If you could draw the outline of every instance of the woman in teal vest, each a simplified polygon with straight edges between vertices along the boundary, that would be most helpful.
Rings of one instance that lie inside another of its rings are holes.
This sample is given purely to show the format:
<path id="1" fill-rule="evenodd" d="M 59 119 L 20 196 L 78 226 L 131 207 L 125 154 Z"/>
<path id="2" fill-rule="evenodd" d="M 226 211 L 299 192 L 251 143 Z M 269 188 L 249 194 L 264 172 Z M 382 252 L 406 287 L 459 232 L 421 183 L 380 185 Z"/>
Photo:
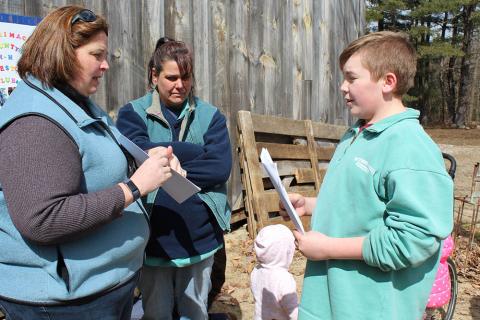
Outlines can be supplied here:
<path id="1" fill-rule="evenodd" d="M 199 193 L 179 204 L 161 189 L 148 195 L 145 206 L 151 210 L 152 233 L 146 250 L 147 256 L 140 283 L 145 314 L 143 319 L 171 319 L 175 305 L 179 319 L 207 319 L 207 298 L 211 285 L 210 276 L 215 253 L 223 248 L 223 231 L 229 228 L 230 212 L 227 202 L 226 185 L 230 172 L 232 163 L 230 142 L 225 118 L 217 108 L 196 97 L 193 92 L 194 81 L 192 53 L 183 42 L 162 38 L 158 42 L 148 68 L 149 82 L 153 89 L 144 96 L 129 103 L 120 109 L 117 124 L 118 129 L 145 151 L 160 146 L 166 147 L 171 145 L 183 168 L 187 173 L 187 178 L 202 188 Z"/>
<path id="2" fill-rule="evenodd" d="M 66 6 L 54 10 L 42 20 L 24 46 L 18 65 L 21 82 L 0 111 L 0 251 L 0 308 L 8 319 L 79 319 L 130 319 L 133 293 L 143 261 L 145 248 L 149 234 L 148 217 L 138 198 L 160 187 L 171 175 L 171 168 L 181 170 L 170 148 L 157 148 L 129 179 L 130 158 L 118 144 L 119 133 L 108 116 L 88 98 L 96 91 L 100 80 L 109 67 L 107 61 L 107 41 L 108 29 L 105 19 L 82 7 Z"/>

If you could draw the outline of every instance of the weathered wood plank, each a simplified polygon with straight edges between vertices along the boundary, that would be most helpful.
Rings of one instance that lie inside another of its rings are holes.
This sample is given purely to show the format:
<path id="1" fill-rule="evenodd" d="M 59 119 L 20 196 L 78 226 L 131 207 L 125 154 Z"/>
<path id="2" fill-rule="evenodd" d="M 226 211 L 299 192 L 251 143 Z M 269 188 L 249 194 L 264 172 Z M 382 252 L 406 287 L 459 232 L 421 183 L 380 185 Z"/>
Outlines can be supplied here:
<path id="1" fill-rule="evenodd" d="M 115 32 L 109 32 L 109 49 L 111 53 L 110 69 L 106 81 L 108 87 L 112 87 L 120 89 L 116 94 L 108 94 L 107 99 L 107 105 L 105 107 L 107 111 L 116 110 L 124 105 L 129 101 L 145 93 L 145 84 L 146 80 L 145 67 L 146 64 L 143 60 L 143 44 L 136 31 L 141 29 L 140 12 L 140 7 L 129 1 L 120 1 L 113 4 L 109 5 L 107 9 L 107 17 L 111 30 L 115 30 Z"/>
<path id="2" fill-rule="evenodd" d="M 229 4 L 228 10 L 229 32 L 228 36 L 229 56 L 229 64 L 227 72 L 229 88 L 229 98 L 230 104 L 226 106 L 232 144 L 232 148 L 235 149 L 236 145 L 238 131 L 233 128 L 237 128 L 237 111 L 245 109 L 249 109 L 249 103 L 246 92 L 248 91 L 248 69 L 246 33 L 246 24 L 248 19 L 247 4 L 242 1 L 234 1 Z M 230 188 L 229 189 L 232 195 L 233 200 L 239 197 L 243 198 L 242 187 L 240 180 L 239 171 L 234 169 L 239 167 L 238 157 L 234 156 L 233 160 L 233 168 L 231 176 Z M 232 152 L 235 156 L 238 153 Z"/>
<path id="3" fill-rule="evenodd" d="M 305 136 L 305 126 L 303 121 L 294 120 L 281 117 L 263 116 L 265 115 L 252 114 L 253 130 L 257 132 L 272 133 L 277 134 L 297 136 Z"/>
<path id="4" fill-rule="evenodd" d="M 272 143 L 260 142 L 256 144 L 256 148 L 259 155 L 262 149 L 262 148 L 266 148 L 269 152 L 273 160 L 280 159 L 310 159 L 310 157 L 307 146 L 297 145 L 292 145 L 280 144 Z"/>
<path id="5" fill-rule="evenodd" d="M 285 1 L 281 22 L 282 33 L 283 37 L 282 56 L 281 66 L 282 72 L 282 89 L 279 94 L 283 96 L 285 108 L 278 115 L 289 118 L 295 119 L 293 92 L 294 72 L 292 72 L 294 60 L 292 45 L 293 41 L 292 29 L 293 23 L 293 1 Z"/>
<path id="6" fill-rule="evenodd" d="M 211 42 L 210 59 L 214 59 L 215 63 L 209 63 L 210 68 L 209 71 L 210 77 L 209 82 L 205 85 L 209 86 L 211 99 L 210 102 L 217 107 L 228 117 L 230 114 L 227 106 L 231 105 L 228 93 L 228 76 L 227 71 L 229 67 L 228 40 L 229 28 L 227 22 L 228 2 L 222 0 L 208 1 L 210 12 L 210 36 Z M 210 83 L 215 83 L 215 86 L 211 86 Z"/>
<path id="7" fill-rule="evenodd" d="M 213 103 L 212 98 L 211 74 L 210 69 L 212 64 L 210 63 L 212 46 L 211 39 L 210 25 L 211 17 L 209 8 L 209 4 L 207 0 L 201 0 L 197 1 L 193 1 L 193 11 L 198 14 L 193 15 L 193 26 L 196 31 L 193 35 L 193 50 L 195 62 L 195 93 L 204 100 Z"/>
<path id="8" fill-rule="evenodd" d="M 6 0 L 4 1 L 0 1 L 0 12 L 5 13 L 19 15 L 25 15 L 25 0 Z"/>
<path id="9" fill-rule="evenodd" d="M 251 238 L 255 238 L 257 231 L 257 225 L 255 217 L 255 211 L 253 207 L 253 199 L 254 199 L 252 187 L 252 181 L 248 169 L 248 165 L 246 160 L 245 153 L 241 151 L 239 156 L 240 160 L 240 164 L 242 169 L 242 180 L 245 187 L 245 195 L 244 202 L 247 213 L 247 218 L 249 229 L 248 231 Z M 242 138 L 240 135 L 240 141 Z"/>
<path id="10" fill-rule="evenodd" d="M 348 127 L 344 126 L 332 125 L 328 124 L 318 123 L 312 123 L 313 129 L 313 135 L 318 138 L 335 140 L 339 140 L 344 134 Z"/>
<path id="11" fill-rule="evenodd" d="M 282 2 L 278 1 L 271 2 L 267 1 L 263 1 L 263 51 L 259 58 L 259 66 L 263 72 L 264 94 L 264 100 L 265 110 L 264 114 L 269 115 L 273 115 L 278 114 L 278 109 L 286 108 L 280 95 L 271 93 L 282 92 L 281 83 L 282 72 L 281 65 L 281 48 L 282 44 L 281 29 L 278 23 L 282 12 Z"/>
<path id="12" fill-rule="evenodd" d="M 247 214 L 244 209 L 243 207 L 235 211 L 232 211 L 232 213 L 230 223 L 233 224 L 248 219 Z"/>
<path id="13" fill-rule="evenodd" d="M 314 72 L 313 65 L 313 46 L 312 19 L 312 0 L 297 0 L 293 2 L 293 14 L 294 16 L 292 28 L 293 40 L 293 51 L 294 62 L 292 67 L 294 68 L 293 84 L 294 88 L 293 95 L 293 103 L 298 109 L 294 111 L 294 119 L 309 119 L 311 116 L 312 77 Z"/>
<path id="14" fill-rule="evenodd" d="M 316 149 L 317 153 L 317 157 L 319 161 L 330 161 L 335 151 L 335 147 L 325 147 L 317 146 Z"/>
<path id="15" fill-rule="evenodd" d="M 318 162 L 317 147 L 320 148 L 316 143 L 314 139 L 313 133 L 313 129 L 311 120 L 306 120 L 305 122 L 305 126 L 307 134 L 307 145 L 313 172 L 314 173 L 315 181 L 315 187 L 318 191 L 320 188 L 320 174 L 318 166 L 316 165 Z"/>
<path id="16" fill-rule="evenodd" d="M 302 119 L 303 81 L 305 79 L 304 75 L 305 67 L 303 62 L 304 58 L 304 46 L 305 40 L 303 36 L 301 17 L 302 15 L 302 7 L 301 9 L 302 0 L 291 1 L 292 9 L 292 22 L 291 26 L 292 40 L 292 52 L 293 60 L 291 65 L 292 81 L 292 85 L 293 89 L 292 94 L 292 108 L 293 106 L 292 115 L 293 119 Z"/>
<path id="17" fill-rule="evenodd" d="M 194 29 L 193 28 L 193 10 L 192 1 L 185 1 L 165 0 L 166 10 L 165 9 L 166 17 L 166 22 L 168 26 L 168 29 L 166 28 L 169 36 L 173 37 L 178 40 L 183 41 L 191 47 L 193 46 Z"/>
<path id="18" fill-rule="evenodd" d="M 295 160 L 274 160 L 277 165 L 277 169 L 280 177 L 286 176 L 289 175 L 296 175 L 296 170 L 298 169 L 302 169 L 311 170 L 311 165 L 310 161 L 306 160 L 305 161 Z M 267 178 L 268 174 L 263 170 L 262 171 L 262 178 Z"/>
<path id="19" fill-rule="evenodd" d="M 297 174 L 299 175 L 297 178 L 297 183 L 305 183 L 314 182 L 315 176 L 313 172 L 313 170 L 308 171 L 304 169 L 301 168 L 296 170 L 303 171 Z M 326 172 L 326 169 L 322 168 L 318 168 L 320 185 Z"/>
<path id="20" fill-rule="evenodd" d="M 293 186 L 290 186 L 286 191 L 290 193 L 298 193 L 307 195 L 307 194 L 312 197 L 316 196 L 317 194 L 316 190 L 314 185 L 297 185 Z"/>
<path id="21" fill-rule="evenodd" d="M 248 18 L 248 22 L 246 39 L 248 44 L 247 48 L 248 56 L 248 98 L 250 102 L 250 110 L 255 113 L 264 114 L 265 107 L 264 92 L 259 83 L 264 83 L 262 66 L 258 63 L 263 50 L 263 29 L 263 14 L 263 0 L 251 0 L 247 2 Z"/>
<path id="22" fill-rule="evenodd" d="M 157 40 L 165 35 L 165 4 L 164 0 L 143 0 L 144 5 L 142 7 L 141 16 L 142 14 L 141 25 L 142 31 L 140 35 L 144 47 L 143 50 L 143 63 L 145 71 L 144 70 L 145 78 L 150 70 L 146 70 L 148 62 L 153 54 Z M 145 80 L 145 85 L 148 83 Z"/>
<path id="23" fill-rule="evenodd" d="M 328 110 L 331 106 L 331 99 L 332 93 L 339 94 L 335 85 L 331 86 L 332 78 L 332 70 L 336 65 L 332 65 L 331 56 L 339 53 L 332 52 L 331 48 L 332 36 L 330 28 L 330 12 L 329 7 L 335 4 L 331 1 L 313 1 L 313 32 L 317 35 L 313 38 L 314 56 L 314 69 L 318 71 L 313 75 L 312 92 L 312 100 L 311 119 L 317 121 L 328 122 Z"/>
<path id="24" fill-rule="evenodd" d="M 296 168 L 294 173 L 297 183 L 314 183 L 315 181 L 315 176 L 314 172 L 312 168 Z"/>
<path id="25" fill-rule="evenodd" d="M 230 92 L 230 104 L 231 114 L 230 118 L 232 122 L 236 124 L 236 115 L 239 110 L 244 110 L 249 109 L 250 102 L 246 93 L 248 90 L 248 55 L 247 38 L 248 8 L 247 3 L 240 1 L 234 1 L 229 8 L 230 33 L 229 36 L 229 50 L 230 60 L 228 74 L 229 72 Z"/>
<path id="26" fill-rule="evenodd" d="M 310 159 L 310 156 L 308 146 L 300 145 L 291 145 L 271 143 L 264 142 L 256 143 L 256 149 L 259 155 L 262 148 L 266 148 L 269 152 L 273 160 L 274 159 Z M 316 148 L 317 156 L 318 160 L 330 160 L 335 150 L 335 147 L 323 147 L 317 146 Z"/>
<path id="27" fill-rule="evenodd" d="M 275 190 L 267 190 L 258 195 L 263 199 L 262 201 L 261 208 L 266 212 L 278 212 L 279 210 L 279 204 L 280 200 L 278 195 Z M 315 191 L 314 191 L 312 187 L 311 189 L 306 189 L 298 191 L 300 193 L 305 196 L 309 197 L 313 197 L 317 195 Z"/>
<path id="28" fill-rule="evenodd" d="M 248 172 L 252 196 L 249 201 L 253 201 L 253 206 L 259 209 L 262 199 L 258 198 L 258 194 L 263 191 L 262 174 L 260 168 L 259 158 L 255 146 L 255 139 L 252 129 L 253 125 L 249 112 L 238 112 L 238 126 L 242 136 L 241 135 L 242 151 L 243 151 L 245 160 L 243 169 Z M 258 228 L 263 227 L 263 219 L 258 221 Z M 250 211 L 251 214 L 253 211 Z"/>

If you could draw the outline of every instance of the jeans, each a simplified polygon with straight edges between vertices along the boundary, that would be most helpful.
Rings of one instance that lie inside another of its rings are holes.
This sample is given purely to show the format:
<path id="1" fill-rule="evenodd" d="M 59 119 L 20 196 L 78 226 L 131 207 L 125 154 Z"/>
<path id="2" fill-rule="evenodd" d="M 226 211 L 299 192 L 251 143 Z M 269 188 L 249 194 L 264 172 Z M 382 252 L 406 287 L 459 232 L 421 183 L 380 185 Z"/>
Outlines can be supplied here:
<path id="1" fill-rule="evenodd" d="M 177 267 L 158 267 L 144 266 L 142 270 L 142 275 L 140 280 L 139 287 L 142 293 L 142 300 L 144 311 L 144 315 L 142 320 L 171 320 L 175 307 L 179 320 L 204 320 L 208 319 L 207 306 L 208 295 L 211 285 L 210 277 L 213 263 L 213 256 L 197 263 L 186 267 L 179 268 Z"/>
<path id="2" fill-rule="evenodd" d="M 226 262 L 227 258 L 226 257 L 226 251 L 225 245 L 215 253 L 214 258 L 211 275 L 211 289 L 208 298 L 208 308 L 210 308 L 213 303 L 215 299 L 220 293 L 223 286 L 225 282 Z"/>
<path id="3" fill-rule="evenodd" d="M 130 320 L 133 300 L 133 292 L 138 280 L 138 274 L 125 285 L 85 303 L 49 306 L 28 305 L 16 303 L 0 299 L 0 308 L 5 315 L 7 320 L 99 320 Z"/>

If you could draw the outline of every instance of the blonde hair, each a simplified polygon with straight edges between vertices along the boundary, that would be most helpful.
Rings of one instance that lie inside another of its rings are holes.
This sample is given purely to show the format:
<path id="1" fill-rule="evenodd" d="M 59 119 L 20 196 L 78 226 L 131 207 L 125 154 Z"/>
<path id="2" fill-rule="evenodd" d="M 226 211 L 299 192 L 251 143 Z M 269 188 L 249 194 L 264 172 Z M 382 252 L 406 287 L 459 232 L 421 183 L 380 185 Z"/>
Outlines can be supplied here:
<path id="1" fill-rule="evenodd" d="M 42 82 L 45 87 L 51 87 L 59 83 L 69 82 L 73 77 L 81 68 L 75 54 L 75 49 L 89 42 L 90 38 L 102 31 L 108 35 L 108 26 L 106 21 L 103 17 L 96 15 L 96 19 L 91 22 L 80 20 L 72 24 L 73 17 L 86 9 L 79 6 L 63 6 L 52 11 L 39 23 L 32 34 L 27 40 L 22 48 L 22 55 L 19 60 L 18 65 L 18 71 L 21 78 L 25 79 L 28 74 L 32 75 Z"/>
<path id="2" fill-rule="evenodd" d="M 406 93 L 414 85 L 414 78 L 416 71 L 416 53 L 414 48 L 410 42 L 407 34 L 398 32 L 383 31 L 368 34 L 359 38 L 351 43 L 344 49 L 339 58 L 340 68 L 343 70 L 345 64 L 351 56 L 358 53 L 361 57 L 362 65 L 369 70 L 372 76 L 373 80 L 378 81 L 389 72 L 394 73 L 397 78 L 397 84 L 393 94 L 400 96 Z"/>

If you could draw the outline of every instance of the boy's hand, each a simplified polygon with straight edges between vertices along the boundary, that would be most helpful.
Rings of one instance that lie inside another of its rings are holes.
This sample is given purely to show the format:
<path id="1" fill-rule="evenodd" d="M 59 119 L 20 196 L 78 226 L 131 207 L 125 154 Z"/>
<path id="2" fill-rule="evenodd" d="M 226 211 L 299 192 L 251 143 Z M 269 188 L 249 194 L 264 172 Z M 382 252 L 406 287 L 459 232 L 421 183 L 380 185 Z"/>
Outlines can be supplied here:
<path id="1" fill-rule="evenodd" d="M 296 240 L 295 241 L 296 246 L 305 257 L 311 260 L 347 259 L 350 260 L 363 260 L 362 250 L 364 237 L 336 238 L 330 237 L 315 231 L 310 231 L 303 234 L 293 229 L 293 234 Z"/>
<path id="2" fill-rule="evenodd" d="M 306 204 L 305 197 L 299 194 L 295 193 L 289 193 L 288 195 L 293 207 L 296 211 L 299 216 L 303 216 L 306 215 L 306 211 L 305 204 Z M 283 203 L 279 200 L 279 206 L 280 210 L 279 212 L 282 217 L 284 221 L 289 221 L 290 219 L 286 211 L 285 210 Z"/>
<path id="3" fill-rule="evenodd" d="M 329 242 L 331 238 L 319 232 L 313 231 L 309 231 L 303 234 L 296 230 L 292 230 L 293 234 L 295 238 L 295 243 L 299 251 L 307 258 L 311 260 L 326 260 L 330 259 L 329 246 Z"/>

